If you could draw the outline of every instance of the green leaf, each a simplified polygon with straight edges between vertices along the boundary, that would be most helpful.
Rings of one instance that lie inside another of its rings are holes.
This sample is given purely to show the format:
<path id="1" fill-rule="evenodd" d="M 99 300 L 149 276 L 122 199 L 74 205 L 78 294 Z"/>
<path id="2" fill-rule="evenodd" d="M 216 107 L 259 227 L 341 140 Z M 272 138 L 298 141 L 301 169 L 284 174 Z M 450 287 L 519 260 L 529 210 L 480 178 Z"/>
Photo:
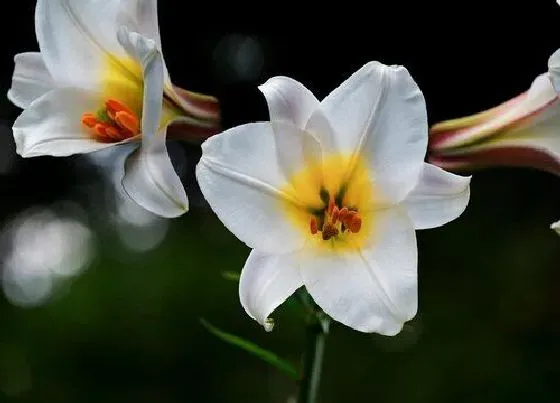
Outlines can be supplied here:
<path id="1" fill-rule="evenodd" d="M 229 271 L 225 271 L 221 273 L 223 274 L 222 275 L 225 279 L 238 282 L 240 278 L 240 274 L 235 272 Z"/>
<path id="2" fill-rule="evenodd" d="M 211 333 L 219 338 L 223 341 L 238 347 L 254 355 L 287 374 L 297 381 L 300 378 L 298 372 L 292 364 L 273 353 L 260 347 L 260 346 L 234 335 L 221 330 L 207 322 L 206 320 L 200 319 L 202 325 Z"/>

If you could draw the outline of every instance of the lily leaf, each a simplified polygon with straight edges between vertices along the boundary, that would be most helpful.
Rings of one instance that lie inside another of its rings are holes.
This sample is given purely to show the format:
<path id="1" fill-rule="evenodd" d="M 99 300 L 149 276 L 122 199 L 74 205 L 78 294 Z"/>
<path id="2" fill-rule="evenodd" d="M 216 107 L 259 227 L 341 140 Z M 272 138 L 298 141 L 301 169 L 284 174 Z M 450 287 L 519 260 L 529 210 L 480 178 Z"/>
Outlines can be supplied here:
<path id="1" fill-rule="evenodd" d="M 201 319 L 201 324 L 211 333 L 223 341 L 238 347 L 254 355 L 292 377 L 293 379 L 298 380 L 299 378 L 299 373 L 291 363 L 279 357 L 274 353 L 264 349 L 261 347 L 238 336 L 226 332 L 214 326 L 203 319 Z"/>

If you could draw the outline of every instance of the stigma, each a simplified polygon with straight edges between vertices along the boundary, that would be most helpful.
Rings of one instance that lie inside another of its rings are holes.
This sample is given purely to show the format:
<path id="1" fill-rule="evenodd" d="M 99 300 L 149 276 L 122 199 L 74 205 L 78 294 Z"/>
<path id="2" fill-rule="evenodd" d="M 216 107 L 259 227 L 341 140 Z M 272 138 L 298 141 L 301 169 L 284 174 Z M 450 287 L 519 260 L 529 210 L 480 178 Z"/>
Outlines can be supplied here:
<path id="1" fill-rule="evenodd" d="M 336 237 L 344 233 L 357 233 L 360 231 L 362 224 L 362 220 L 357 210 L 349 208 L 345 206 L 338 206 L 333 198 L 331 197 L 326 208 L 321 215 L 312 217 L 310 221 L 310 231 L 313 236 L 321 232 L 322 239 L 326 241 Z"/>
<path id="2" fill-rule="evenodd" d="M 87 112 L 82 115 L 81 122 L 87 128 L 97 141 L 105 143 L 113 143 L 122 141 L 140 134 L 140 120 L 136 113 L 119 101 L 114 99 L 108 99 L 100 110 L 95 114 Z"/>

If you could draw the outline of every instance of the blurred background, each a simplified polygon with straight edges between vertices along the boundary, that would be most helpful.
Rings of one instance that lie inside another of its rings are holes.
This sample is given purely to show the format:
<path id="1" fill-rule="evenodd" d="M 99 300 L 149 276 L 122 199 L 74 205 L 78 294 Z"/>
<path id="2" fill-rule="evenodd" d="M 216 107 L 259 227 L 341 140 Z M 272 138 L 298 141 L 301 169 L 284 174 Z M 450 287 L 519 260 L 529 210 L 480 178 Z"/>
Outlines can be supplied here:
<path id="1" fill-rule="evenodd" d="M 200 326 L 200 318 L 257 343 L 298 364 L 304 344 L 302 321 L 285 305 L 276 312 L 274 332 L 267 333 L 248 317 L 238 302 L 237 283 L 223 279 L 222 271 L 239 271 L 250 251 L 223 227 L 204 202 L 194 182 L 193 171 L 200 154 L 197 145 L 169 144 L 174 164 L 183 179 L 191 200 L 191 211 L 179 219 L 163 221 L 115 194 L 104 173 L 84 157 L 23 159 L 15 154 L 10 127 L 20 111 L 7 100 L 15 53 L 38 50 L 33 25 L 34 1 L 22 0 L 5 7 L 0 65 L 0 286 L 0 402 L 201 402 L 286 403 L 297 387 L 288 377 L 243 351 L 222 343 Z M 475 173 L 470 205 L 461 218 L 440 229 L 419 232 L 419 314 L 395 337 L 361 334 L 336 323 L 332 326 L 326 351 L 320 401 L 324 403 L 560 402 L 558 387 L 560 343 L 560 238 L 547 227 L 560 217 L 559 177 L 531 170 L 496 169 Z M 272 11 L 240 5 L 233 13 L 215 4 L 188 4 L 161 0 L 159 8 L 164 53 L 173 81 L 184 88 L 217 96 L 222 103 L 224 128 L 268 117 L 266 105 L 256 86 L 279 73 L 300 80 L 321 99 L 370 59 L 407 67 L 425 94 L 431 124 L 489 108 L 528 89 L 534 77 L 546 70 L 549 55 L 560 46 L 560 8 L 554 0 L 526 3 L 460 4 L 429 6 L 414 10 L 401 5 L 392 10 L 339 9 L 301 10 L 303 6 L 271 5 Z"/>

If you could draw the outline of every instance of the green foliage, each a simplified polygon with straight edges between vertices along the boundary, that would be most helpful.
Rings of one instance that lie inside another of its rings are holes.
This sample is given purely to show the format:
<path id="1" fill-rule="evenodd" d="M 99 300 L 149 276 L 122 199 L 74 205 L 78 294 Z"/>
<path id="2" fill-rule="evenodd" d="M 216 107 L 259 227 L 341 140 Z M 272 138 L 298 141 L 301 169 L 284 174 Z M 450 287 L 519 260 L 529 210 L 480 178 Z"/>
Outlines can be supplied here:
<path id="1" fill-rule="evenodd" d="M 299 380 L 299 373 L 291 363 L 279 357 L 274 353 L 267 350 L 238 336 L 226 332 L 212 325 L 202 318 L 201 321 L 202 325 L 211 333 L 223 341 L 240 348 L 254 355 L 285 373 L 294 379 Z"/>

